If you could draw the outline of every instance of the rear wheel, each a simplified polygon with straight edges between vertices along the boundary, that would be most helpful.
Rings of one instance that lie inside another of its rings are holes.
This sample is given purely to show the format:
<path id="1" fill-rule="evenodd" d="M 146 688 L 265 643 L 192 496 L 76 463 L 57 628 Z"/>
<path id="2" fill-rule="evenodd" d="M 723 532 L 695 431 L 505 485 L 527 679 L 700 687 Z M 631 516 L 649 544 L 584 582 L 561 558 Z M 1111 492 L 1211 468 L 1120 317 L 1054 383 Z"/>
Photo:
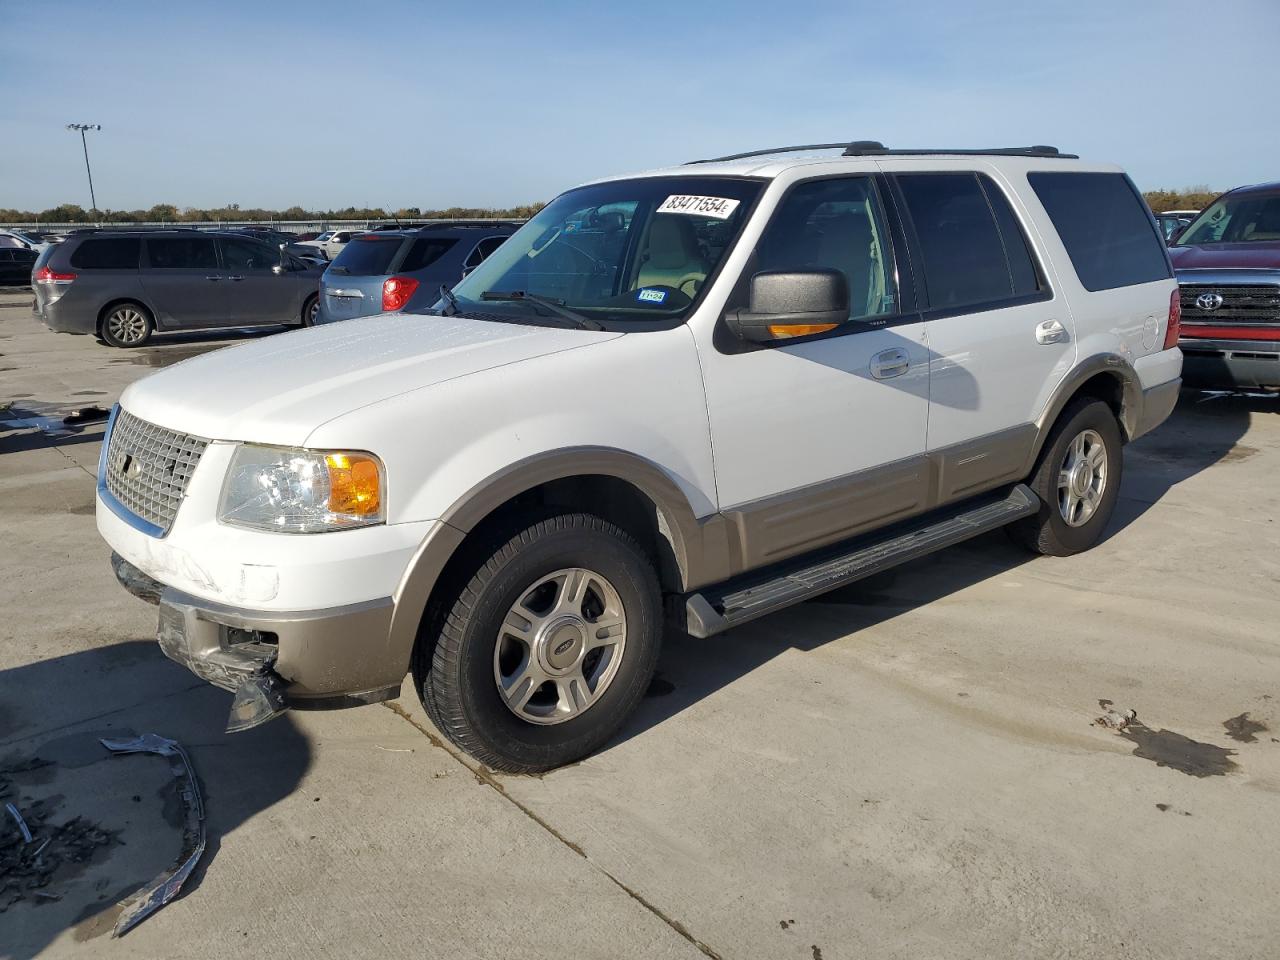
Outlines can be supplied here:
<path id="1" fill-rule="evenodd" d="M 581 759 L 604 744 L 636 706 L 652 676 L 662 640 L 661 596 L 652 564 L 633 538 L 615 525 L 589 514 L 558 514 L 509 535 L 496 537 L 473 555 L 472 575 L 445 600 L 446 608 L 429 620 L 414 657 L 414 677 L 425 708 L 435 724 L 451 741 L 493 769 L 537 773 Z"/>
<path id="2" fill-rule="evenodd" d="M 302 325 L 305 327 L 311 327 L 316 325 L 318 316 L 319 305 L 319 299 L 318 294 L 312 294 L 304 303 L 302 311 Z"/>
<path id="3" fill-rule="evenodd" d="M 141 346 L 149 340 L 154 330 L 154 323 L 150 314 L 140 303 L 126 302 L 113 306 L 103 317 L 100 331 L 103 341 L 111 346 L 123 348 Z"/>
<path id="4" fill-rule="evenodd" d="M 1066 556 L 1089 549 L 1100 540 L 1114 510 L 1122 474 L 1122 437 L 1115 415 L 1105 402 L 1086 397 L 1073 402 L 1062 414 L 1046 442 L 1036 469 L 1028 482 L 1041 500 L 1041 507 L 1037 514 L 1015 523 L 1008 529 L 1013 538 L 1035 552 L 1056 556 Z"/>

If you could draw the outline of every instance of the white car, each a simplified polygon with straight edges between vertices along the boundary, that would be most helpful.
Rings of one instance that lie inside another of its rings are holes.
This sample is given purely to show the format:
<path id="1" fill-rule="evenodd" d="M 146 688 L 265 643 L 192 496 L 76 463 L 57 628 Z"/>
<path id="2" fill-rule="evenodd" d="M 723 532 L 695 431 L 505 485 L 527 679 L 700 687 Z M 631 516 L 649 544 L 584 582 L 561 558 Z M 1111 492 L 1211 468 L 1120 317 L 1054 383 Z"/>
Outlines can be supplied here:
<path id="1" fill-rule="evenodd" d="M 23 231 L 22 230 L 0 230 L 0 247 L 13 247 L 31 250 L 39 253 L 51 245 L 48 241 L 36 237 Z"/>
<path id="2" fill-rule="evenodd" d="M 287 709 L 345 706 L 397 697 L 407 672 L 439 730 L 495 769 L 538 771 L 576 760 L 604 744 L 642 697 L 667 626 L 704 637 L 1002 525 L 1034 552 L 1063 556 L 1089 549 L 1103 535 L 1117 498 L 1125 444 L 1164 421 L 1180 388 L 1177 283 L 1144 202 L 1122 171 L 1039 147 L 979 153 L 890 150 L 860 142 L 736 156 L 590 184 L 562 193 L 423 315 L 383 315 L 274 337 L 192 359 L 133 384 L 122 396 L 103 447 L 96 517 L 122 584 L 159 605 L 159 643 L 169 656 L 236 695 L 228 727 L 247 728 Z"/>
<path id="3" fill-rule="evenodd" d="M 360 230 L 326 231 L 310 241 L 301 241 L 297 245 L 315 248 L 322 257 L 327 260 L 332 260 L 338 256 L 352 237 L 365 232 Z"/>

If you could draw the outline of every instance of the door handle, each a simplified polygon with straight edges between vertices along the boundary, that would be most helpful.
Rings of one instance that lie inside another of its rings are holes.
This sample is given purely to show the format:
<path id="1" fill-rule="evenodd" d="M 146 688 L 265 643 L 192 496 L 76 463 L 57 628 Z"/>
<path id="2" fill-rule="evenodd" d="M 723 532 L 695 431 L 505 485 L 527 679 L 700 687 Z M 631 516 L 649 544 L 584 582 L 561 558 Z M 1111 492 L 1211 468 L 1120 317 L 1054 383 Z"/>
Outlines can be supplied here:
<path id="1" fill-rule="evenodd" d="M 229 280 L 235 282 L 242 281 L 244 277 L 237 275 L 232 275 L 225 278 Z"/>
<path id="2" fill-rule="evenodd" d="M 882 351 L 874 356 L 871 363 L 871 371 L 873 378 L 882 380 L 896 377 L 905 373 L 909 368 L 910 362 L 906 351 L 898 348 L 894 348 Z"/>
<path id="3" fill-rule="evenodd" d="M 206 276 L 205 280 L 212 281 L 218 281 L 223 278 L 219 276 Z"/>
<path id="4" fill-rule="evenodd" d="M 1039 324 L 1036 329 L 1036 339 L 1041 344 L 1050 344 L 1066 342 L 1068 338 L 1067 332 L 1063 325 L 1057 320 L 1048 320 Z"/>

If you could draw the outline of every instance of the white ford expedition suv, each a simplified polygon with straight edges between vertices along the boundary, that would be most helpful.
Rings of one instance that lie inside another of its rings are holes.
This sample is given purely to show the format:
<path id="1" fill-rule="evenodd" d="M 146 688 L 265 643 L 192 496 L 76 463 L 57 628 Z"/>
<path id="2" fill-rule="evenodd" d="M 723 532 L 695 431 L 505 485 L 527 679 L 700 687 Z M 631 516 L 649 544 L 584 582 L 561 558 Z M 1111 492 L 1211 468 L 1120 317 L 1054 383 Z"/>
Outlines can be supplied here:
<path id="1" fill-rule="evenodd" d="M 983 151 L 890 150 L 873 141 L 763 151 L 589 184 L 561 194 L 425 313 L 386 315 L 285 334 L 191 359 L 130 386 L 113 414 L 100 462 L 97 519 L 122 584 L 159 606 L 159 641 L 166 655 L 234 694 L 228 729 L 251 727 L 286 710 L 343 706 L 396 698 L 407 673 L 438 729 L 485 764 L 509 771 L 541 771 L 585 756 L 612 736 L 647 688 L 667 625 L 702 638 L 1002 525 L 1030 549 L 1061 557 L 1097 543 L 1117 501 L 1124 446 L 1168 417 L 1179 391 L 1178 292 L 1158 227 L 1124 172 L 1040 147 Z"/>

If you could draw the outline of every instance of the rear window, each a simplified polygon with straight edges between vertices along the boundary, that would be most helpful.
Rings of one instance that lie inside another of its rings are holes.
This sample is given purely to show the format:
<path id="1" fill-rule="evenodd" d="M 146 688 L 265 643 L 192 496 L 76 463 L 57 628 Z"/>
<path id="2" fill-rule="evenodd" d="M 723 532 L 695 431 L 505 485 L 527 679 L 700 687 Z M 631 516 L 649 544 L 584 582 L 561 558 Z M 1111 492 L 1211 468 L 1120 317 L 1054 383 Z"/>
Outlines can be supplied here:
<path id="1" fill-rule="evenodd" d="M 1087 290 L 1098 291 L 1158 281 L 1173 276 L 1164 245 L 1145 204 L 1129 179 L 1124 174 L 1033 172 L 1027 178 L 1056 228 L 1082 284 Z"/>
<path id="2" fill-rule="evenodd" d="M 99 238 L 87 240 L 80 244 L 71 255 L 70 264 L 75 269 L 103 269 L 130 270 L 138 268 L 141 244 L 139 238 Z"/>
<path id="3" fill-rule="evenodd" d="M 378 276 L 390 274 L 390 266 L 405 239 L 400 236 L 384 237 L 373 235 L 357 237 L 347 244 L 333 261 L 333 268 L 341 268 L 338 272 L 353 276 Z"/>
<path id="4" fill-rule="evenodd" d="M 457 240 L 447 239 L 429 239 L 419 238 L 414 240 L 400 267 L 400 272 L 411 272 L 422 269 L 436 262 L 456 244 Z"/>

